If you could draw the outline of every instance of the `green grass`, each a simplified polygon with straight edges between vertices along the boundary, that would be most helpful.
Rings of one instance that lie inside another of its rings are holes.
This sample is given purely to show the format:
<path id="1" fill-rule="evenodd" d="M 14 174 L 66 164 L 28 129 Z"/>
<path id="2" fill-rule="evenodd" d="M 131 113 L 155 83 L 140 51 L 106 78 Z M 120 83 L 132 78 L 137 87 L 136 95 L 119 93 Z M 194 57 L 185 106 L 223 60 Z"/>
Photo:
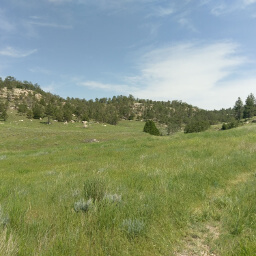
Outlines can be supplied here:
<path id="1" fill-rule="evenodd" d="M 112 255 L 181 255 L 186 252 L 190 255 L 207 250 L 219 255 L 255 255 L 256 219 L 255 197 L 256 191 L 256 126 L 250 125 L 226 131 L 212 130 L 196 134 L 188 134 L 178 133 L 171 136 L 155 137 L 142 132 L 144 122 L 122 121 L 116 126 L 91 123 L 86 129 L 79 123 L 65 125 L 61 123 L 45 124 L 37 120 L 30 121 L 13 113 L 6 123 L 0 124 L 0 206 L 0 226 L 1 255 Z M 99 141 L 90 143 L 93 138 Z"/>

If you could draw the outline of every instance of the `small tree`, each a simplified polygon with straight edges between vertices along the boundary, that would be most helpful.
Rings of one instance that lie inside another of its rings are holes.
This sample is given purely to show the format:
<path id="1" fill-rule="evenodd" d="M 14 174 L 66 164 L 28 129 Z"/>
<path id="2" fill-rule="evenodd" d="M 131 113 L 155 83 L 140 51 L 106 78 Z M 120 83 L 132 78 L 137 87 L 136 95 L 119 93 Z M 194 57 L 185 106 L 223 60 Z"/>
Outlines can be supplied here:
<path id="1" fill-rule="evenodd" d="M 7 110 L 8 108 L 8 104 L 7 103 L 3 104 L 5 103 L 0 103 L 0 119 L 4 120 L 5 121 L 6 121 L 8 117 Z"/>
<path id="2" fill-rule="evenodd" d="M 169 122 L 167 125 L 167 134 L 169 135 L 177 132 L 181 129 L 181 125 L 178 123 L 173 122 Z"/>
<path id="3" fill-rule="evenodd" d="M 210 126 L 210 125 L 209 121 L 201 120 L 191 120 L 191 122 L 186 125 L 184 129 L 184 133 L 192 133 L 201 132 L 207 130 Z"/>
<path id="4" fill-rule="evenodd" d="M 235 103 L 234 110 L 235 114 L 235 118 L 238 120 L 241 120 L 243 117 L 243 109 L 244 111 L 243 103 L 240 97 L 239 97 L 237 101 Z"/>
<path id="5" fill-rule="evenodd" d="M 254 96 L 252 93 L 247 97 L 245 106 L 244 107 L 244 118 L 250 118 L 254 116 L 255 114 L 255 101 L 256 101 Z"/>
<path id="6" fill-rule="evenodd" d="M 50 119 L 53 115 L 54 113 L 54 109 L 52 105 L 52 104 L 49 103 L 49 105 L 48 103 L 45 109 L 45 115 L 47 116 L 48 120 L 48 124 L 50 124 Z"/>
<path id="7" fill-rule="evenodd" d="M 222 130 L 226 130 L 238 127 L 239 126 L 239 122 L 236 120 L 234 120 L 228 123 L 223 123 L 222 128 Z"/>
<path id="8" fill-rule="evenodd" d="M 32 119 L 33 117 L 33 111 L 30 109 L 28 109 L 27 114 L 27 118 Z"/>
<path id="9" fill-rule="evenodd" d="M 36 119 L 38 119 L 43 118 L 44 114 L 44 110 L 42 105 L 36 104 L 35 104 L 32 109 L 33 114 L 33 118 Z"/>
<path id="10" fill-rule="evenodd" d="M 26 113 L 28 111 L 28 107 L 27 104 L 23 103 L 18 105 L 18 110 L 17 108 L 18 112 L 19 113 L 23 114 Z"/>
<path id="11" fill-rule="evenodd" d="M 159 136 L 160 134 L 160 133 L 155 124 L 152 120 L 147 120 L 149 121 L 146 121 L 143 131 L 152 135 Z"/>

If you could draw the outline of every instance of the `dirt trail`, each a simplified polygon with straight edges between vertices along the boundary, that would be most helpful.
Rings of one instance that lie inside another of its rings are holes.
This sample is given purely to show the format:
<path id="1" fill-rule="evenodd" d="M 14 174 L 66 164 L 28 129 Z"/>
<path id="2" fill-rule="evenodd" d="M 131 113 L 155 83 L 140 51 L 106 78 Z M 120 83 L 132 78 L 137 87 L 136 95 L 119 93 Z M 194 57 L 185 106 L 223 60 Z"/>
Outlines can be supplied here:
<path id="1" fill-rule="evenodd" d="M 177 256 L 220 256 L 211 250 L 210 245 L 214 243 L 214 241 L 218 239 L 220 235 L 220 223 L 215 221 L 216 222 L 200 222 L 195 225 L 192 225 L 188 233 L 184 238 L 182 244 L 182 248 L 173 255 Z M 253 174 L 251 173 L 241 173 L 227 183 L 225 190 L 221 189 L 217 190 L 210 196 L 209 200 L 220 196 L 232 190 L 236 185 L 247 182 Z M 204 209 L 197 208 L 196 211 L 197 212 Z"/>

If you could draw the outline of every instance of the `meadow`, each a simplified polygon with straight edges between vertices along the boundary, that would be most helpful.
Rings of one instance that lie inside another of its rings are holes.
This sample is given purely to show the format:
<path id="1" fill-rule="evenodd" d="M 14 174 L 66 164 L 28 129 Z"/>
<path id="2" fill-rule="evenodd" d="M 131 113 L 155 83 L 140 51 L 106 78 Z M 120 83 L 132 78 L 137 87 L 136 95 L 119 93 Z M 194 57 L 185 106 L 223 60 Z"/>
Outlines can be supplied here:
<path id="1" fill-rule="evenodd" d="M 22 256 L 35 255 L 50 256 L 54 255 L 118 256 L 122 255 L 151 256 L 164 255 L 168 256 L 203 255 L 256 255 L 256 125 L 250 124 L 234 129 L 223 131 L 213 128 L 205 132 L 192 134 L 177 133 L 171 136 L 152 136 L 142 132 L 145 122 L 129 121 L 122 121 L 115 126 L 90 123 L 87 129 L 80 123 L 65 124 L 54 122 L 48 125 L 39 120 L 31 120 L 12 114 L 6 123 L 0 121 L 0 255 L 17 255 Z"/>

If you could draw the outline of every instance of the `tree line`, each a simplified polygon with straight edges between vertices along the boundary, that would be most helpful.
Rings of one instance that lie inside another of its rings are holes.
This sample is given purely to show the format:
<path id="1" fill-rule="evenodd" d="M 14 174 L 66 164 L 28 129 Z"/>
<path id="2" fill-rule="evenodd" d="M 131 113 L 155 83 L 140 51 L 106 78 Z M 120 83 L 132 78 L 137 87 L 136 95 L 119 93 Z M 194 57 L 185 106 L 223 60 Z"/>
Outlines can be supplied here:
<path id="1" fill-rule="evenodd" d="M 155 101 L 135 98 L 131 95 L 127 96 L 120 95 L 109 98 L 92 99 L 88 100 L 84 99 L 67 97 L 66 99 L 42 90 L 39 85 L 26 81 L 18 81 L 13 77 L 9 76 L 4 79 L 0 78 L 0 91 L 7 90 L 7 96 L 5 100 L 0 100 L 0 116 L 6 120 L 8 116 L 7 111 L 10 102 L 14 104 L 14 108 L 22 115 L 26 115 L 30 119 L 37 119 L 47 117 L 48 123 L 52 119 L 61 122 L 74 120 L 77 121 L 88 121 L 93 120 L 98 122 L 107 123 L 114 125 L 120 120 L 151 120 L 165 126 L 168 135 L 180 130 L 186 126 L 196 126 L 195 124 L 204 121 L 201 125 L 204 129 L 210 125 L 226 122 L 231 122 L 234 118 L 239 120 L 245 118 L 255 115 L 255 98 L 251 93 L 246 100 L 246 104 L 244 106 L 240 98 L 237 101 L 234 108 L 215 110 L 210 111 L 201 109 L 181 101 L 176 100 L 170 101 Z M 18 95 L 13 94 L 15 88 L 26 90 L 27 91 Z M 189 127 L 188 131 L 192 130 Z"/>
<path id="2" fill-rule="evenodd" d="M 234 112 L 235 118 L 238 120 L 240 120 L 244 118 L 251 118 L 256 115 L 256 101 L 255 97 L 252 93 L 250 94 L 249 94 L 245 101 L 245 104 L 243 104 L 243 102 L 239 96 L 236 102 L 235 101 Z"/>

